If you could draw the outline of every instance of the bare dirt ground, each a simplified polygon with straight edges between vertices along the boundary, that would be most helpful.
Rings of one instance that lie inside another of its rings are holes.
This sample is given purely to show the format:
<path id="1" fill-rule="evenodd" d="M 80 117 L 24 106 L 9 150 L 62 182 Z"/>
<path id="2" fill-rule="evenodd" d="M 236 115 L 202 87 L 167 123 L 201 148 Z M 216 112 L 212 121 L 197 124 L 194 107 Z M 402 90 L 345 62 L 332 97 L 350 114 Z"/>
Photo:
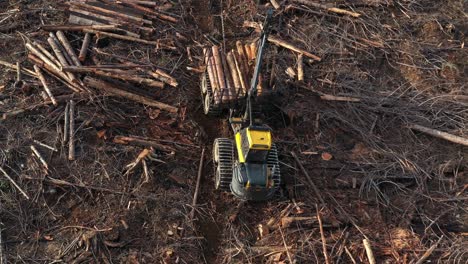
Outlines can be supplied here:
<path id="1" fill-rule="evenodd" d="M 297 54 L 285 48 L 269 45 L 265 61 L 265 79 L 278 93 L 263 109 L 264 120 L 274 129 L 274 138 L 279 148 L 284 185 L 277 199 L 264 203 L 241 202 L 230 195 L 214 191 L 211 146 L 215 137 L 232 137 L 226 118 L 210 118 L 203 114 L 199 93 L 199 74 L 185 69 L 201 65 L 203 47 L 218 42 L 231 48 L 237 40 L 253 40 L 259 32 L 242 26 L 245 21 L 262 22 L 269 3 L 250 1 L 169 1 L 173 6 L 169 11 L 181 18 L 178 24 L 157 23 L 154 39 L 172 40 L 178 49 L 170 51 L 135 43 L 103 38 L 92 44 L 99 50 L 134 61 L 161 67 L 177 78 L 180 86 L 159 89 L 137 86 L 141 93 L 178 107 L 179 112 L 175 115 L 123 99 L 97 93 L 89 96 L 74 96 L 77 106 L 76 161 L 67 161 L 66 145 L 62 141 L 64 101 L 57 106 L 27 107 L 43 101 L 38 80 L 26 77 L 23 85 L 15 87 L 15 71 L 0 66 L 0 114 L 21 108 L 24 112 L 0 120 L 0 165 L 28 195 L 28 200 L 4 177 L 0 176 L 0 205 L 1 255 L 6 263 L 324 263 L 370 263 L 362 239 L 368 239 L 377 263 L 418 263 L 430 249 L 426 261 L 441 263 L 466 263 L 468 258 L 467 147 L 410 130 L 410 125 L 421 125 L 467 138 L 467 52 L 464 46 L 467 29 L 466 3 L 460 0 L 440 1 L 332 1 L 335 6 L 363 14 L 358 19 L 284 1 L 274 15 L 271 33 L 321 57 L 321 61 L 304 60 L 305 81 L 300 82 L 284 73 L 289 66 L 296 70 Z M 29 39 L 45 42 L 48 33 L 40 29 L 41 25 L 66 23 L 68 15 L 64 1 L 1 1 L 0 6 L 0 60 L 31 67 L 24 44 Z M 113 138 L 127 135 L 150 138 L 175 149 L 174 153 L 158 152 L 158 161 L 148 162 L 150 177 L 146 179 L 141 168 L 125 176 L 125 166 L 134 161 L 144 147 L 117 144 Z M 198 206 L 193 223 L 189 217 L 202 147 L 207 150 Z M 31 153 L 33 139 L 57 147 L 57 153 L 40 147 L 49 167 L 47 172 Z M 105 63 L 118 63 L 118 58 L 93 52 L 90 60 Z M 83 37 L 81 32 L 68 32 L 74 48 L 79 48 Z M 320 198 L 293 157 L 293 151 L 320 192 Z M 52 85 L 55 96 L 67 95 L 71 92 L 57 82 Z M 356 99 L 352 101 L 326 100 L 325 94 Z M 191 49 L 192 62 L 187 54 L 187 46 Z"/>

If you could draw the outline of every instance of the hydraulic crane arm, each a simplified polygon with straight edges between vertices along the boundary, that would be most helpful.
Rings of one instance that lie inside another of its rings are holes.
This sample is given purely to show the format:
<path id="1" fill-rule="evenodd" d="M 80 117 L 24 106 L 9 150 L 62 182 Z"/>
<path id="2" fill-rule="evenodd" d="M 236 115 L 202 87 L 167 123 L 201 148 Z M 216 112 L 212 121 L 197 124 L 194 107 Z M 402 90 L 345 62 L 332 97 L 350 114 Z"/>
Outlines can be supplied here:
<path id="1" fill-rule="evenodd" d="M 270 20 L 274 11 L 270 8 L 267 12 L 266 18 L 263 25 L 262 32 L 260 38 L 260 42 L 257 53 L 255 66 L 250 88 L 247 95 L 247 106 L 245 116 L 244 118 L 249 120 L 250 125 L 253 125 L 252 107 L 251 103 L 252 99 L 252 96 L 257 94 L 258 79 L 261 69 L 262 62 L 265 48 L 266 48 L 267 42 L 268 37 L 270 29 Z"/>

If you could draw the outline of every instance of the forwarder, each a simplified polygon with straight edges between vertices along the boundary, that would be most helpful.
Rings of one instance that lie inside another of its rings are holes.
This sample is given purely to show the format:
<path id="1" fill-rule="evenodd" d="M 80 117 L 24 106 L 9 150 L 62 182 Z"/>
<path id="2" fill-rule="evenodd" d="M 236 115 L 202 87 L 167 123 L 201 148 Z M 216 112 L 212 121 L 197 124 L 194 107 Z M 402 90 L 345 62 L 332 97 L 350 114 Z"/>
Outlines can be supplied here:
<path id="1" fill-rule="evenodd" d="M 253 116 L 252 108 L 257 95 L 257 90 L 264 52 L 266 47 L 269 30 L 269 21 L 272 14 L 271 9 L 267 14 L 259 41 L 259 44 L 255 58 L 255 67 L 248 91 L 240 99 L 238 91 L 235 97 L 237 102 L 229 102 L 236 90 L 220 89 L 220 79 L 225 83 L 230 80 L 218 78 L 216 71 L 224 67 L 216 67 L 216 62 L 219 61 L 220 66 L 225 66 L 223 72 L 229 74 L 224 57 L 217 58 L 215 53 L 211 59 L 211 65 L 207 65 L 207 71 L 202 75 L 201 87 L 204 107 L 206 115 L 218 115 L 227 105 L 230 112 L 229 121 L 234 132 L 234 139 L 224 138 L 216 138 L 213 145 L 213 156 L 215 171 L 215 188 L 224 191 L 229 191 L 237 197 L 243 200 L 261 201 L 271 199 L 280 188 L 281 178 L 277 149 L 272 140 L 271 129 Z M 242 107 L 244 111 L 241 117 L 232 117 L 237 114 Z M 212 89 L 214 81 L 218 82 L 217 90 Z M 241 60 L 235 61 L 238 71 Z M 208 55 L 205 63 L 210 64 L 210 59 Z M 240 101 L 245 103 L 237 103 Z"/>

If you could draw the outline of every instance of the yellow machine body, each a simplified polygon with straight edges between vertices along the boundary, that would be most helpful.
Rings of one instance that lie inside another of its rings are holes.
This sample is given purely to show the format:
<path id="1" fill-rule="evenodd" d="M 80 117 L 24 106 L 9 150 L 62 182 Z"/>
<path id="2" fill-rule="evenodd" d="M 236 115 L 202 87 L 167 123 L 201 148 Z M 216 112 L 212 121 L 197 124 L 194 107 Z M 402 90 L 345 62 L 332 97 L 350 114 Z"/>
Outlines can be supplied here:
<path id="1" fill-rule="evenodd" d="M 271 148 L 272 144 L 271 131 L 263 129 L 257 129 L 249 127 L 236 133 L 235 138 L 239 161 L 240 163 L 244 163 L 249 161 L 249 156 L 253 156 L 252 154 L 263 152 L 267 153 Z"/>

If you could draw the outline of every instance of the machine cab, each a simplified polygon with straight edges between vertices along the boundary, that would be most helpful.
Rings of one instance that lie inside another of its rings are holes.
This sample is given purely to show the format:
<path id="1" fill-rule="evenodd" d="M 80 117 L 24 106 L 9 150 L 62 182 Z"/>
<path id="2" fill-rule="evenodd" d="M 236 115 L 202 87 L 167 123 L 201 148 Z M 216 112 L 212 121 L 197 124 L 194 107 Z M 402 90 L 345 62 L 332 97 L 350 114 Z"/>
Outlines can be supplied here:
<path id="1" fill-rule="evenodd" d="M 267 161 L 268 153 L 272 146 L 271 129 L 265 126 L 250 126 L 240 130 L 235 136 L 237 151 L 240 164 L 241 163 L 251 162 L 252 163 L 263 163 Z"/>

